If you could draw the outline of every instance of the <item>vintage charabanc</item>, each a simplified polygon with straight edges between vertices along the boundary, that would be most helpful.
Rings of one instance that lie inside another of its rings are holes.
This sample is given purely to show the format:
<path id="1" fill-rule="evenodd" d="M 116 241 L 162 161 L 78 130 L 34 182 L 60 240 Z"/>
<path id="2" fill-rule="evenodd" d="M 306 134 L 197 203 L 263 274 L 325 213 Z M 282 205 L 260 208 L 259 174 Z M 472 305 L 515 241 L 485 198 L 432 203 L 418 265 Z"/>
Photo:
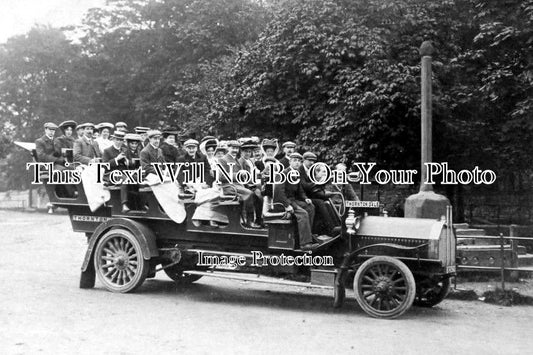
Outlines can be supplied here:
<path id="1" fill-rule="evenodd" d="M 83 262 L 80 283 L 80 288 L 92 288 L 95 284 L 96 275 L 105 288 L 113 292 L 132 292 L 161 270 L 180 285 L 191 283 L 205 276 L 265 282 L 275 282 L 283 285 L 328 288 L 333 289 L 333 306 L 340 307 L 343 303 L 346 288 L 353 288 L 357 303 L 370 316 L 382 318 L 395 318 L 407 311 L 413 304 L 430 307 L 442 301 L 448 293 L 451 277 L 455 275 L 455 236 L 452 223 L 451 209 L 439 220 L 386 217 L 377 215 L 380 203 L 365 201 L 327 201 L 327 206 L 336 217 L 335 235 L 312 251 L 301 250 L 298 244 L 298 233 L 295 222 L 283 213 L 272 212 L 268 207 L 270 202 L 266 198 L 264 207 L 265 228 L 250 228 L 245 226 L 241 216 L 242 204 L 235 195 L 221 196 L 216 208 L 227 216 L 229 223 L 222 225 L 199 223 L 191 218 L 197 206 L 191 195 L 180 196 L 184 203 L 187 216 L 182 223 L 175 223 L 164 210 L 149 186 L 140 186 L 136 194 L 138 208 L 125 212 L 121 209 L 120 186 L 108 186 L 110 200 L 92 212 L 82 183 L 74 185 L 75 193 L 69 192 L 60 184 L 48 184 L 44 176 L 44 185 L 53 206 L 67 208 L 74 231 L 85 233 L 88 238 L 88 248 Z M 203 259 L 216 260 L 219 264 L 204 264 Z M 279 266 L 281 259 L 289 260 L 289 265 Z M 258 254 L 264 257 L 259 263 L 255 258 Z M 295 262 L 305 260 L 314 261 L 310 264 Z M 240 263 L 231 264 L 227 260 Z"/>

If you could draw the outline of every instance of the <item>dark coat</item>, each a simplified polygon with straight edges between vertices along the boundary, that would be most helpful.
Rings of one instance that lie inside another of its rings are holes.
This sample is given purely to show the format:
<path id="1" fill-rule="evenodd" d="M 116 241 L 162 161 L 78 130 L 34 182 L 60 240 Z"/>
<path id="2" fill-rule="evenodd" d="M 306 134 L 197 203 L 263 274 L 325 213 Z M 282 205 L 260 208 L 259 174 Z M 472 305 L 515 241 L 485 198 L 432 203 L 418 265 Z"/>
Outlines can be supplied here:
<path id="1" fill-rule="evenodd" d="M 74 144 L 75 140 L 72 136 L 68 137 L 64 135 L 61 136 L 54 139 L 54 147 L 55 151 L 61 155 L 62 155 L 62 150 L 65 149 L 73 149 Z"/>
<path id="2" fill-rule="evenodd" d="M 299 169 L 300 175 L 300 181 L 303 188 L 307 196 L 312 199 L 322 199 L 324 200 L 328 198 L 326 194 L 326 184 L 317 184 L 312 181 L 306 171 L 302 164 Z"/>
<path id="3" fill-rule="evenodd" d="M 283 156 L 283 157 L 279 159 L 279 162 L 283 165 L 285 169 L 288 168 L 289 168 L 290 164 L 289 159 L 285 156 Z"/>
<path id="4" fill-rule="evenodd" d="M 288 207 L 291 201 L 289 200 L 296 200 L 305 201 L 308 197 L 305 192 L 300 182 L 296 184 L 292 184 L 287 181 L 282 184 L 274 184 L 273 203 L 282 203 L 286 207 Z M 287 168 L 283 172 L 286 176 L 291 168 Z"/>
<path id="5" fill-rule="evenodd" d="M 64 160 L 59 153 L 55 151 L 53 140 L 49 138 L 45 135 L 35 141 L 36 147 L 37 158 L 39 162 L 49 162 L 59 164 L 63 164 Z"/>
<path id="6" fill-rule="evenodd" d="M 149 144 L 141 150 L 140 155 L 141 166 L 143 170 L 145 176 L 151 173 L 156 174 L 154 167 L 150 164 L 155 163 L 164 163 L 165 161 L 162 152 L 160 148 L 155 148 L 150 144 Z"/>
<path id="7" fill-rule="evenodd" d="M 124 170 L 128 169 L 131 162 L 126 160 L 127 158 L 121 160 L 117 162 L 115 158 L 122 152 L 127 153 L 125 147 L 121 147 L 121 149 L 116 149 L 114 145 L 112 145 L 104 150 L 103 154 L 102 161 L 110 164 L 110 170 Z"/>
<path id="8" fill-rule="evenodd" d="M 162 151 L 165 161 L 165 162 L 176 163 L 180 157 L 180 153 L 176 147 L 165 142 L 161 142 L 159 147 Z"/>
<path id="9" fill-rule="evenodd" d="M 201 169 L 199 163 L 203 163 L 203 172 L 204 180 L 207 185 L 212 186 L 214 179 L 210 173 L 210 165 L 208 160 L 206 156 L 202 154 L 197 152 L 193 158 L 188 153 L 178 159 L 178 163 L 197 163 L 197 169 Z M 192 165 L 187 166 L 182 166 L 180 172 L 178 176 L 178 183 L 183 184 L 184 179 L 184 175 L 186 171 L 191 171 L 192 169 Z M 191 176 L 192 172 L 188 174 Z"/>
<path id="10" fill-rule="evenodd" d="M 74 161 L 79 162 L 83 164 L 89 164 L 90 160 L 94 158 L 100 158 L 101 156 L 100 150 L 97 142 L 93 140 L 89 141 L 85 136 L 77 139 L 74 143 Z"/>

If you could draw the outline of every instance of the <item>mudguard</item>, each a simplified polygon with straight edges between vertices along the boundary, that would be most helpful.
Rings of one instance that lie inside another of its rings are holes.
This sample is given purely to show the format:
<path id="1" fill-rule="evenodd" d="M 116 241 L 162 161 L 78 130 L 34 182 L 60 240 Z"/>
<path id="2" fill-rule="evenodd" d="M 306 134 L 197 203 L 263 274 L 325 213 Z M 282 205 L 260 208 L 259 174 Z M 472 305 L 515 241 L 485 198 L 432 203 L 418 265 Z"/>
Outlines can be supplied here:
<path id="1" fill-rule="evenodd" d="M 152 230 L 140 223 L 126 218 L 113 218 L 99 225 L 92 234 L 82 267 L 82 273 L 84 273 L 92 263 L 93 253 L 96 245 L 100 238 L 108 231 L 113 228 L 120 227 L 129 230 L 137 239 L 143 250 L 143 255 L 146 260 L 159 256 L 159 252 L 156 243 L 156 237 Z"/>

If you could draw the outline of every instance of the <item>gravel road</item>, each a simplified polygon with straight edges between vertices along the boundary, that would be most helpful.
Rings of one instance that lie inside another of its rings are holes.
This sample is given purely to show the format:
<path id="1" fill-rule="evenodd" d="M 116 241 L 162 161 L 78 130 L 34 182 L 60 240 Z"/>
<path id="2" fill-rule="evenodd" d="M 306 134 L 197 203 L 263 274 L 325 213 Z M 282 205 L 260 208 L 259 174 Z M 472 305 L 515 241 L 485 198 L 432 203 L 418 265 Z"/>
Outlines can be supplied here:
<path id="1" fill-rule="evenodd" d="M 533 306 L 501 307 L 474 301 L 446 300 L 432 309 L 414 308 L 398 320 L 380 320 L 370 318 L 357 307 L 351 293 L 344 308 L 338 311 L 331 308 L 331 291 L 298 288 L 207 278 L 185 288 L 179 288 L 163 274 L 149 280 L 134 294 L 114 294 L 106 291 L 98 281 L 94 289 L 84 290 L 78 288 L 80 268 L 86 246 L 85 235 L 72 232 L 67 215 L 0 211 L 0 280 L 3 286 L 0 290 L 0 354 L 139 354 L 144 353 L 225 354 L 248 353 L 269 354 L 278 352 L 298 354 L 348 353 L 353 354 L 525 354 L 533 352 Z"/>

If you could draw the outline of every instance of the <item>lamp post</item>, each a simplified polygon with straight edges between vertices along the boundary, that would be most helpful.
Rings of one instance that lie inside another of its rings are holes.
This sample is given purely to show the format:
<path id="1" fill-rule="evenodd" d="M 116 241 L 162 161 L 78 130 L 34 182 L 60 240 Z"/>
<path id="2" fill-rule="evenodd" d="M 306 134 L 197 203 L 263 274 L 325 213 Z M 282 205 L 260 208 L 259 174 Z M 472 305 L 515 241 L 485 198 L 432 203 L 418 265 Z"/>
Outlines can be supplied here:
<path id="1" fill-rule="evenodd" d="M 418 193 L 410 196 L 406 199 L 404 207 L 405 213 L 405 217 L 418 218 L 439 218 L 446 215 L 446 206 L 450 205 L 449 201 L 445 196 L 434 193 L 432 185 L 425 183 L 427 175 L 426 163 L 432 162 L 432 71 L 431 66 L 432 56 L 434 49 L 430 41 L 424 41 L 420 47 L 421 63 L 421 176 L 420 189 Z"/>

